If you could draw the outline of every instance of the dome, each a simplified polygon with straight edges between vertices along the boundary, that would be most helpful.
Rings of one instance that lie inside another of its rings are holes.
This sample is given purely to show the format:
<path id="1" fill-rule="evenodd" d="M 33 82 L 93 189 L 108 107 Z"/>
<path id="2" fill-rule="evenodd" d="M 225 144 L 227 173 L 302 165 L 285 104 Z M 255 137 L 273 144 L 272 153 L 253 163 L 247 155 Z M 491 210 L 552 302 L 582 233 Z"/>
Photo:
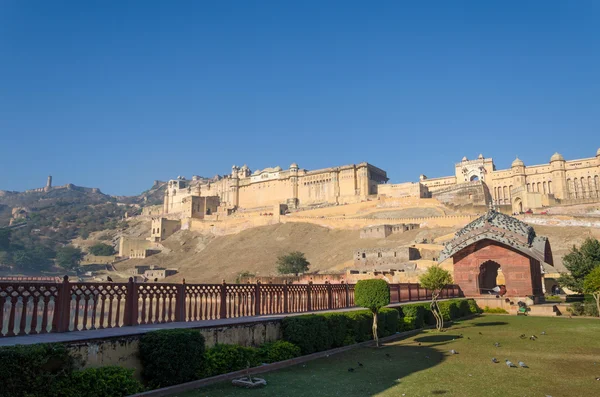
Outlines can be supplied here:
<path id="1" fill-rule="evenodd" d="M 513 162 L 512 161 L 511 167 L 524 166 L 525 166 L 524 162 L 517 157 Z"/>
<path id="2" fill-rule="evenodd" d="M 279 166 L 277 166 L 272 170 L 277 171 L 282 171 L 282 168 Z"/>
<path id="3" fill-rule="evenodd" d="M 261 171 L 257 169 L 257 170 L 254 171 L 253 175 L 257 175 L 261 173 Z"/>
<path id="4" fill-rule="evenodd" d="M 298 168 L 298 167 L 297 163 L 292 163 L 290 166 L 290 168 Z"/>
<path id="5" fill-rule="evenodd" d="M 596 153 L 596 156 L 600 156 L 600 148 L 599 148 Z"/>
<path id="6" fill-rule="evenodd" d="M 481 154 L 479 154 L 478 159 L 484 159 L 483 155 Z"/>
<path id="7" fill-rule="evenodd" d="M 564 159 L 562 155 L 557 152 L 551 157 L 550 162 L 557 161 L 564 161 Z"/>
<path id="8" fill-rule="evenodd" d="M 463 162 L 468 161 L 467 157 L 465 155 L 462 159 Z"/>

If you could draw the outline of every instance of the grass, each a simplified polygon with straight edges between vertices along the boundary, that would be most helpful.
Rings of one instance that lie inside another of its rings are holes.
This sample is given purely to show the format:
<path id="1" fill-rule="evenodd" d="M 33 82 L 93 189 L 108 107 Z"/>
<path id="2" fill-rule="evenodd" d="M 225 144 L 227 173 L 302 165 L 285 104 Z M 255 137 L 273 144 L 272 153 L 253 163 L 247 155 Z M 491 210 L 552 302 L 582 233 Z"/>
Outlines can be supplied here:
<path id="1" fill-rule="evenodd" d="M 600 374 L 600 321 L 592 319 L 579 319 L 485 315 L 474 319 L 456 323 L 444 333 L 425 331 L 411 337 L 390 343 L 379 349 L 368 347 L 354 349 L 340 354 L 260 375 L 266 379 L 268 384 L 265 388 L 250 390 L 235 388 L 228 382 L 181 394 L 180 397 L 279 396 L 406 396 L 524 396 L 585 396 L 600 395 L 600 381 L 595 380 Z M 530 368 L 508 368 L 504 362 L 505 358 L 517 363 L 523 360 Z M 522 334 L 539 336 L 536 341 L 518 338 Z M 493 356 L 502 362 L 496 364 L 490 362 Z M 451 356 L 450 349 L 459 353 Z M 501 347 L 495 347 L 494 342 L 499 342 Z M 355 372 L 347 371 L 351 366 Z M 358 367 L 359 360 L 364 366 Z M 543 330 L 548 335 L 540 335 Z"/>

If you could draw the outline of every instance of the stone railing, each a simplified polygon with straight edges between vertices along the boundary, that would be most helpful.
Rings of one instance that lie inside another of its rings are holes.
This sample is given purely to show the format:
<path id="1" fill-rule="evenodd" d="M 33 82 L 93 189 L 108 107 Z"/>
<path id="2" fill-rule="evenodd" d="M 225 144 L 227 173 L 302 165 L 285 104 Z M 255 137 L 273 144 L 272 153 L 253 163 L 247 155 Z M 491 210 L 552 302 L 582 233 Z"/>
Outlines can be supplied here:
<path id="1" fill-rule="evenodd" d="M 65 276 L 62 282 L 44 282 L 20 281 L 0 282 L 0 337 L 89 330 L 174 322 L 185 322 L 329 310 L 354 307 L 354 284 L 209 284 L 135 283 L 131 277 L 128 283 L 98 283 L 72 282 Z M 431 299 L 431 292 L 415 284 L 390 284 L 391 302 L 395 303 Z M 458 285 L 450 285 L 442 292 L 442 297 L 449 298 L 462 296 Z"/>

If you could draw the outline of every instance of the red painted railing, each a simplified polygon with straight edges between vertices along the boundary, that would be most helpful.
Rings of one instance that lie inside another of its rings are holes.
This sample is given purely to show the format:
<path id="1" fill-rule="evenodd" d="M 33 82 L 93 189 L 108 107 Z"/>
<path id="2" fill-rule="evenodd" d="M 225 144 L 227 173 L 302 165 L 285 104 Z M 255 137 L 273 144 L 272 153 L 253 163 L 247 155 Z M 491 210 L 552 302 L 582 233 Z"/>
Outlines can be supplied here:
<path id="1" fill-rule="evenodd" d="M 340 309 L 354 307 L 354 284 L 206 284 L 134 283 L 132 278 L 128 283 L 70 283 L 66 275 L 62 282 L 0 281 L 0 337 L 111 328 L 161 323 L 195 321 Z M 431 292 L 415 284 L 389 284 L 392 303 L 426 300 L 431 299 Z M 442 293 L 441 298 L 450 298 L 462 296 L 458 286 L 450 285 Z"/>

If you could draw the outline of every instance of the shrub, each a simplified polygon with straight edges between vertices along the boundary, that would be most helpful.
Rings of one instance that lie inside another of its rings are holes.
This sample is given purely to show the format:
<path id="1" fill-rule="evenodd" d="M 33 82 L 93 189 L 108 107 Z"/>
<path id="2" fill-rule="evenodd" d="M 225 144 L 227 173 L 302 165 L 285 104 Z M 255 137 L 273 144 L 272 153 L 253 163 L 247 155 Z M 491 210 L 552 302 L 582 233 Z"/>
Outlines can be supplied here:
<path id="1" fill-rule="evenodd" d="M 501 308 L 491 308 L 487 306 L 485 306 L 485 308 L 483 310 L 484 313 L 497 314 L 508 314 L 508 313 L 505 309 Z"/>
<path id="2" fill-rule="evenodd" d="M 403 317 L 398 320 L 398 329 L 400 332 L 413 330 L 418 328 L 416 325 L 417 318 L 413 317 Z"/>
<path id="3" fill-rule="evenodd" d="M 597 307 L 595 304 L 596 303 L 586 303 L 584 306 L 584 314 L 585 316 L 589 316 L 598 317 L 599 315 Z"/>
<path id="4" fill-rule="evenodd" d="M 584 304 L 581 302 L 573 302 L 568 309 L 572 314 L 576 316 L 580 316 L 584 315 Z"/>
<path id="5" fill-rule="evenodd" d="M 378 329 L 379 335 L 383 337 L 392 335 L 396 333 L 398 328 L 398 322 L 399 314 L 397 310 L 389 308 L 384 308 L 380 310 L 378 320 Z"/>
<path id="6" fill-rule="evenodd" d="M 459 313 L 459 317 L 465 317 L 470 315 L 471 313 L 471 309 L 470 305 L 468 301 L 464 299 L 462 299 L 456 302 L 458 302 Z"/>
<path id="7" fill-rule="evenodd" d="M 92 246 L 88 249 L 89 253 L 96 256 L 110 256 L 116 254 L 115 250 L 112 245 L 108 245 L 103 243 L 99 243 Z"/>
<path id="8" fill-rule="evenodd" d="M 66 397 L 77 397 L 81 396 L 92 397 L 121 397 L 131 395 L 142 391 L 143 388 L 140 382 L 133 377 L 134 369 L 128 369 L 116 366 L 107 366 L 98 368 L 90 368 L 83 370 L 73 372 L 70 377 L 65 379 L 57 385 L 55 392 L 57 396 Z"/>
<path id="9" fill-rule="evenodd" d="M 291 359 L 300 356 L 301 352 L 299 347 L 287 341 L 279 340 L 279 341 L 263 344 L 259 349 L 259 356 L 261 361 L 267 363 L 271 363 Z"/>
<path id="10" fill-rule="evenodd" d="M 75 359 L 68 352 L 65 346 L 61 344 L 35 344 L 33 345 L 19 345 L 0 348 L 0 361 L 2 365 L 3 382 L 0 391 L 0 397 L 18 397 L 51 395 L 60 383 L 70 376 L 75 367 Z"/>
<path id="11" fill-rule="evenodd" d="M 327 318 L 322 315 L 307 315 L 287 317 L 282 320 L 282 327 L 283 339 L 294 344 L 301 349 L 302 354 L 310 354 L 315 352 L 329 349 L 332 345 L 332 337 L 329 331 Z"/>
<path id="12" fill-rule="evenodd" d="M 411 304 L 407 305 L 402 305 L 402 311 L 405 317 L 410 317 L 414 319 L 414 323 L 416 328 L 422 328 L 424 324 L 425 312 L 426 311 L 424 305 L 420 304 Z"/>
<path id="13" fill-rule="evenodd" d="M 139 343 L 139 353 L 142 366 L 142 376 L 149 387 L 156 388 L 187 382 L 197 379 L 202 370 L 204 363 L 205 341 L 199 330 L 187 329 L 170 329 L 150 332 L 142 336 Z"/>
<path id="14" fill-rule="evenodd" d="M 331 338 L 331 347 L 334 348 L 356 343 L 348 337 L 349 333 L 348 330 L 349 326 L 349 317 L 347 313 L 331 313 L 322 315 L 326 318 Z"/>
<path id="15" fill-rule="evenodd" d="M 260 365 L 260 358 L 258 348 L 240 346 L 240 345 L 217 344 L 206 351 L 206 364 L 203 373 L 206 376 L 213 376 L 241 370 L 247 368 L 248 366 L 253 367 Z"/>
<path id="16" fill-rule="evenodd" d="M 347 328 L 346 344 L 350 344 L 357 343 L 369 340 L 372 338 L 372 326 L 373 318 L 371 313 L 366 310 L 361 310 L 345 313 L 348 319 Z"/>
<path id="17" fill-rule="evenodd" d="M 482 311 L 479 307 L 474 299 L 467 299 L 468 305 L 469 303 L 470 311 L 473 315 L 474 314 L 482 313 Z"/>

